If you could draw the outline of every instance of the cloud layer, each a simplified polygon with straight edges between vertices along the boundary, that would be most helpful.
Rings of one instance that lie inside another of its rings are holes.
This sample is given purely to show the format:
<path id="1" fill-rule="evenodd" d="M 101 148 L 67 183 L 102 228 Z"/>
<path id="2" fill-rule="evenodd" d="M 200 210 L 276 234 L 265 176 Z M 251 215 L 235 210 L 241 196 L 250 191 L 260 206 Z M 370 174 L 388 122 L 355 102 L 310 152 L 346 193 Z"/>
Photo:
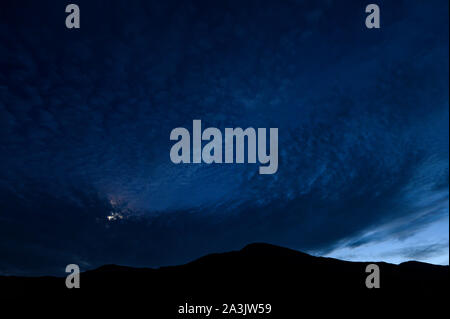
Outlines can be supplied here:
<path id="1" fill-rule="evenodd" d="M 397 259 L 445 260 L 442 244 L 448 246 L 448 197 L 448 19 L 445 0 L 431 3 L 382 2 L 382 29 L 368 31 L 364 25 L 364 4 L 356 1 L 342 7 L 338 1 L 275 1 L 163 2 L 78 1 L 83 15 L 80 30 L 64 29 L 64 5 L 29 3 L 23 6 L 2 4 L 0 34 L 0 146 L 1 150 L 0 195 L 0 271 L 4 273 L 53 273 L 76 261 L 87 268 L 109 263 L 150 266 L 185 262 L 206 253 L 238 248 L 251 241 L 266 241 L 319 254 L 334 254 L 345 258 L 356 253 L 362 257 L 381 241 L 385 243 L 379 257 L 388 260 L 392 252 Z M 258 174 L 258 165 L 174 165 L 169 159 L 169 131 L 178 126 L 191 127 L 193 119 L 200 119 L 206 127 L 279 127 L 279 172 L 272 176 Z M 429 227 L 437 227 L 441 236 L 424 248 L 408 238 L 417 237 Z"/>

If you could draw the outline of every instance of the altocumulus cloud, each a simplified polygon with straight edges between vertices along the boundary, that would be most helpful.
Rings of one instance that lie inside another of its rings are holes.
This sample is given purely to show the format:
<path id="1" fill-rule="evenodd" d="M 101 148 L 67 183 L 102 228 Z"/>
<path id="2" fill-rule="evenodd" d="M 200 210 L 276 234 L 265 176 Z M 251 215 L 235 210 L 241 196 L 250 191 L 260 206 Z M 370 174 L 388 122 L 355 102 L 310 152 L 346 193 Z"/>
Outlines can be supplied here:
<path id="1" fill-rule="evenodd" d="M 86 269 L 107 263 L 152 266 L 183 263 L 206 253 L 236 249 L 253 241 L 265 241 L 315 253 L 350 259 L 381 259 L 396 262 L 412 259 L 448 264 L 448 205 L 448 19 L 445 0 L 431 3 L 382 2 L 382 29 L 369 32 L 364 26 L 364 4 L 354 1 L 342 8 L 337 1 L 251 1 L 195 2 L 155 1 L 109 2 L 107 7 L 96 1 L 78 1 L 82 12 L 82 28 L 74 33 L 63 28 L 64 7 L 48 3 L 2 4 L 0 34 L 0 162 L 0 272 L 19 274 L 61 273 L 67 263 L 77 263 Z M 193 119 L 201 119 L 205 127 L 279 127 L 279 170 L 272 176 L 260 176 L 255 165 L 174 165 L 169 159 L 171 129 L 190 126 Z"/>

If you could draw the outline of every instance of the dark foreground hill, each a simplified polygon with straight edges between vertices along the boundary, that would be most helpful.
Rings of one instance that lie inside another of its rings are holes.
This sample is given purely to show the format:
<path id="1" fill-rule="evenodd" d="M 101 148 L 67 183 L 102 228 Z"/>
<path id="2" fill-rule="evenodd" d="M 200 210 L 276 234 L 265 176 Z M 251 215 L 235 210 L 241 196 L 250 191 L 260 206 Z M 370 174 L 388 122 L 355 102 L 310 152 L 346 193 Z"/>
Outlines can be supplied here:
<path id="1" fill-rule="evenodd" d="M 365 282 L 368 275 L 365 270 L 369 263 L 349 262 L 329 258 L 315 257 L 293 250 L 265 244 L 252 244 L 239 251 L 209 255 L 185 265 L 155 269 L 144 269 L 110 265 L 82 273 L 80 289 L 66 289 L 65 278 L 47 277 L 32 278 L 16 277 L 0 277 L 0 292 L 4 303 L 11 299 L 23 303 L 37 301 L 41 306 L 52 308 L 57 304 L 66 303 L 72 310 L 89 304 L 92 308 L 86 311 L 99 311 L 104 314 L 124 310 L 128 312 L 144 311 L 144 317 L 155 318 L 298 318 L 312 311 L 319 316 L 339 313 L 352 317 L 363 316 L 368 313 L 382 314 L 395 312 L 399 314 L 414 313 L 420 308 L 429 311 L 428 315 L 444 306 L 445 301 L 448 296 L 449 266 L 439 266 L 417 262 L 409 262 L 398 265 L 376 263 L 380 268 L 380 289 L 367 289 Z M 271 304 L 270 314 L 248 315 L 239 314 L 240 304 Z M 177 314 L 182 306 L 187 310 L 191 306 L 210 305 L 215 309 L 208 317 L 204 314 Z M 235 307 L 237 312 L 223 313 L 226 307 L 230 310 Z"/>

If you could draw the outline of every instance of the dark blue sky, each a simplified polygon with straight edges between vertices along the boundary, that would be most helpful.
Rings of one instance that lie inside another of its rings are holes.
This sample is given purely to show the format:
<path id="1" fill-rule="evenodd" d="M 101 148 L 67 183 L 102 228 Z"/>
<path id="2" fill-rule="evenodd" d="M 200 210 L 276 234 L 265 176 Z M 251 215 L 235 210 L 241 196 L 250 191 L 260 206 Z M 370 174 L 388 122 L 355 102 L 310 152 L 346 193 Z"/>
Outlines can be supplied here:
<path id="1" fill-rule="evenodd" d="M 448 1 L 376 1 L 381 9 L 381 30 L 365 29 L 365 1 L 75 1 L 81 8 L 81 30 L 65 29 L 65 1 L 26 1 L 0 4 L 0 274 L 37 274 L 62 273 L 66 264 L 75 263 L 86 269 L 109 263 L 137 266 L 156 266 L 183 263 L 207 253 L 238 249 L 250 242 L 264 241 L 312 253 L 354 260 L 380 260 L 399 262 L 411 259 L 448 264 L 449 124 Z M 201 119 L 204 127 L 277 127 L 279 131 L 279 169 L 275 175 L 258 175 L 258 165 L 174 165 L 169 158 L 171 129 L 181 126 L 191 129 L 193 119 Z"/>

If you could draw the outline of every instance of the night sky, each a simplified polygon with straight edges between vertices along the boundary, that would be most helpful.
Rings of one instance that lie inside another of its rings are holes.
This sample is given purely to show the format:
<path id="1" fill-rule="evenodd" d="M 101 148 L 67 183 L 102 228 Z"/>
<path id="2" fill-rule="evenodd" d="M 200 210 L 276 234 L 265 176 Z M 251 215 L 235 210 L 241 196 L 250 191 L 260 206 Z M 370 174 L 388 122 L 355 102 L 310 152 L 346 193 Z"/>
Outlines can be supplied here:
<path id="1" fill-rule="evenodd" d="M 400 262 L 412 259 L 439 264 L 449 264 L 449 31 L 448 1 L 305 1 L 301 0 L 269 1 L 87 1 L 73 0 L 81 9 L 81 29 L 65 29 L 65 1 L 1 1 L 0 13 L 0 274 L 32 275 L 63 274 L 66 264 L 75 263 L 85 270 L 108 264 L 153 267 L 186 263 L 205 254 L 239 249 L 251 242 L 267 242 L 311 253 L 349 260 Z M 192 120 L 200 119 L 204 127 L 279 128 L 279 166 L 276 175 L 259 175 L 258 164 L 173 164 L 170 159 L 170 131 L 178 126 L 192 130 Z M 381 30 L 365 28 L 365 5 L 374 2 L 381 8 Z"/>

